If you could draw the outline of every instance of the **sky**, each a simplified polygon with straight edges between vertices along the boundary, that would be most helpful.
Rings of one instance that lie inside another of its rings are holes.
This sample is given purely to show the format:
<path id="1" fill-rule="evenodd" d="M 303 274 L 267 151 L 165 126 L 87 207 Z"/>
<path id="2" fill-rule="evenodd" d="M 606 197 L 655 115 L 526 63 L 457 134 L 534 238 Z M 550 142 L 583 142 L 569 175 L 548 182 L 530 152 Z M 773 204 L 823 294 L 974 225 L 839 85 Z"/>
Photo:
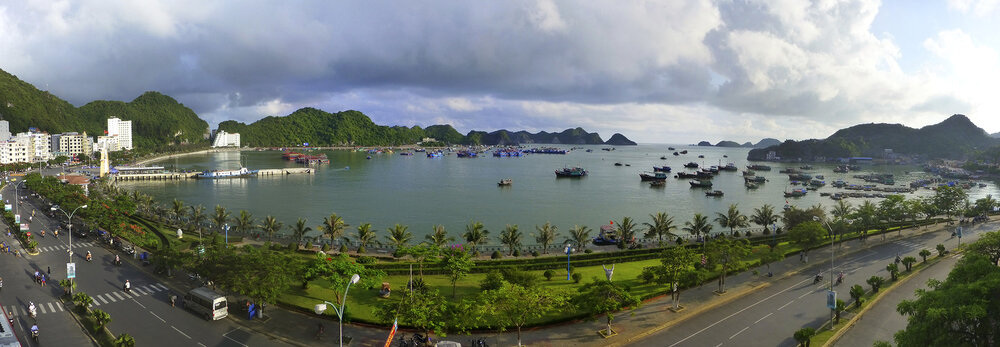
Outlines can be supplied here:
<path id="1" fill-rule="evenodd" d="M 229 119 L 248 123 L 267 116 L 283 116 L 305 106 L 331 111 L 361 110 L 379 125 L 425 126 L 449 123 L 461 132 L 499 130 L 558 131 L 575 127 L 598 132 L 605 139 L 618 132 L 640 143 L 693 143 L 699 141 L 824 138 L 841 128 L 863 123 L 900 123 L 914 128 L 936 123 L 954 114 L 964 114 L 988 132 L 1000 132 L 1000 29 L 1000 0 L 875 0 L 540 1 L 265 1 L 261 0 L 79 1 L 26 0 L 0 3 L 0 68 L 79 106 L 96 99 L 129 101 L 151 89 L 172 96 L 214 126 Z"/>

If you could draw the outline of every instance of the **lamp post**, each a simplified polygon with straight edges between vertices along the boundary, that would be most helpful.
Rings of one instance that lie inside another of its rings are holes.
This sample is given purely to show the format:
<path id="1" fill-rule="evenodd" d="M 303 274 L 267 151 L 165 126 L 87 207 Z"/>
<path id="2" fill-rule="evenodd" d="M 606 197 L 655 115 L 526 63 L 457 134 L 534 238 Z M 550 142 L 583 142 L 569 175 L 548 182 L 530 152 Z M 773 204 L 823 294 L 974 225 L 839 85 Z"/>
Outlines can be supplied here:
<path id="1" fill-rule="evenodd" d="M 52 207 L 51 210 L 54 211 L 58 210 L 63 213 L 67 216 L 68 232 L 69 239 L 68 246 L 68 251 L 69 263 L 73 263 L 72 256 L 72 219 L 73 215 L 81 208 L 87 208 L 86 204 L 76 208 L 72 212 L 67 214 L 61 207 Z M 70 293 L 72 293 L 72 283 L 70 286 Z M 69 278 L 71 284 L 74 278 Z"/>
<path id="2" fill-rule="evenodd" d="M 571 274 L 570 257 L 571 253 L 575 250 L 572 248 L 572 244 L 568 242 L 566 246 L 564 251 L 567 256 L 567 281 L 571 280 Z"/>
<path id="3" fill-rule="evenodd" d="M 341 347 L 343 346 L 342 316 L 344 311 L 344 306 L 346 303 L 346 299 L 348 291 L 351 285 L 356 283 L 360 280 L 360 276 L 358 274 L 354 274 L 350 279 L 349 283 L 345 289 L 342 302 L 339 308 L 334 304 L 327 301 L 315 305 L 314 310 L 315 314 L 322 314 L 327 308 L 328 304 L 332 306 L 337 314 L 339 322 L 339 342 Z"/>
<path id="4" fill-rule="evenodd" d="M 830 323 L 832 329 L 832 326 L 836 309 L 836 293 L 834 290 L 834 272 L 835 246 L 833 243 L 835 242 L 834 233 L 828 222 L 824 220 L 817 216 L 813 216 L 813 220 L 819 222 L 824 223 L 827 227 L 830 233 L 831 237 L 831 243 L 830 248 L 831 252 L 830 273 L 830 287 L 828 295 L 828 301 L 832 301 L 832 303 L 828 302 L 828 305 L 831 309 L 831 314 Z M 833 299 L 829 299 L 830 296 Z"/>

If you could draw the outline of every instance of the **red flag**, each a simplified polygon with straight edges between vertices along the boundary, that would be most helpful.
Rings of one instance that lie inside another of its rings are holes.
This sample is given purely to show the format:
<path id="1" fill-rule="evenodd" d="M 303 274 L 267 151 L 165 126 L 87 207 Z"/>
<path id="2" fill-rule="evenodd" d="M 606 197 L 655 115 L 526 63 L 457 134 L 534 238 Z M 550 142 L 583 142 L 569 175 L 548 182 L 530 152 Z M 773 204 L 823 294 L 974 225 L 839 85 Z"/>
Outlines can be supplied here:
<path id="1" fill-rule="evenodd" d="M 104 130 L 104 135 L 107 135 L 108 134 L 108 130 Z"/>
<path id="2" fill-rule="evenodd" d="M 609 220 L 609 224 L 612 225 L 613 225 L 613 220 Z"/>
<path id="3" fill-rule="evenodd" d="M 398 326 L 397 323 L 398 318 L 394 319 L 394 323 L 389 335 L 385 344 L 385 347 L 390 347 L 392 340 L 394 336 L 397 331 Z"/>

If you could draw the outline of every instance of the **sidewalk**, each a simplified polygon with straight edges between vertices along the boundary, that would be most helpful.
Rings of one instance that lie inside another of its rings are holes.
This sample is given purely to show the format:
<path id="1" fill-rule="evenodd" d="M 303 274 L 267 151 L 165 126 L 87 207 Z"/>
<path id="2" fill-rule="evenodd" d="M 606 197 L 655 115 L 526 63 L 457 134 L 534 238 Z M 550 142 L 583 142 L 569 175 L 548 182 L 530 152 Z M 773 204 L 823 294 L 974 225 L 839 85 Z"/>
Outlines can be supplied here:
<path id="1" fill-rule="evenodd" d="M 634 343 L 644 337 L 703 312 L 727 303 L 752 291 L 765 288 L 777 280 L 803 272 L 827 270 L 829 265 L 830 247 L 809 251 L 809 263 L 802 262 L 794 255 L 771 265 L 771 271 L 776 275 L 771 278 L 753 275 L 751 270 L 727 277 L 727 293 L 721 296 L 714 293 L 717 288 L 717 280 L 712 280 L 699 287 L 687 289 L 681 293 L 681 304 L 688 309 L 675 313 L 667 309 L 671 303 L 667 296 L 658 297 L 647 301 L 638 309 L 617 314 L 613 324 L 618 335 L 608 339 L 601 339 L 596 332 L 606 327 L 602 316 L 597 320 L 578 321 L 552 326 L 522 330 L 522 342 L 532 346 L 622 346 Z M 248 320 L 245 312 L 240 312 L 236 304 L 231 304 L 230 320 L 257 332 L 299 346 L 327 346 L 338 341 L 338 321 L 290 310 L 271 305 L 265 310 L 266 320 Z M 836 256 L 841 257 L 878 245 L 926 233 L 950 230 L 952 226 L 938 224 L 930 227 L 904 230 L 901 238 L 894 232 L 888 233 L 884 242 L 880 235 L 869 237 L 865 243 L 853 239 L 838 245 Z M 375 327 L 353 324 L 344 324 L 344 335 L 354 337 L 351 346 L 384 346 L 389 331 L 389 327 Z M 447 340 L 467 344 L 474 338 L 485 338 L 490 346 L 505 346 L 516 345 L 516 332 L 509 332 L 465 335 L 452 335 L 442 338 L 434 336 L 434 341 Z M 162 280 L 176 291 L 183 292 L 193 287 L 193 283 L 180 272 L 171 279 Z M 325 335 L 320 341 L 315 338 L 317 327 L 321 322 L 325 327 Z M 410 335 L 411 331 L 400 331 L 397 335 L 403 334 Z"/>

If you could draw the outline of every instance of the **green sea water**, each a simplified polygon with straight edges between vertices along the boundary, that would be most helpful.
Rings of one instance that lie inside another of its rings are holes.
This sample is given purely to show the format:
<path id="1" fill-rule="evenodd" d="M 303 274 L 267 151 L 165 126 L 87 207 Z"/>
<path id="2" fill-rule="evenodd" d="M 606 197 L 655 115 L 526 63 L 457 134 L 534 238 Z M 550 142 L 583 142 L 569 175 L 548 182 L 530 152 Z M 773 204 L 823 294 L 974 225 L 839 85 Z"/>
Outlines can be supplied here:
<path id="1" fill-rule="evenodd" d="M 560 229 L 559 242 L 563 242 L 574 225 L 585 225 L 597 231 L 600 226 L 630 216 L 639 224 L 650 221 L 649 215 L 661 211 L 669 213 L 679 227 L 697 212 L 714 218 L 717 212 L 725 212 L 730 204 L 737 204 L 742 212 L 748 215 L 763 204 L 770 204 L 779 212 L 786 203 L 805 208 L 819 203 L 829 209 L 836 202 L 818 193 L 842 191 L 828 185 L 801 198 L 784 198 L 783 191 L 792 189 L 787 175 L 777 173 L 780 169 L 801 164 L 768 163 L 774 170 L 757 173 L 770 180 L 754 190 L 745 189 L 741 172 L 722 172 L 714 180 L 713 190 L 724 191 L 724 198 L 707 197 L 704 189 L 691 188 L 687 180 L 671 178 L 689 161 L 711 166 L 733 162 L 745 171 L 748 149 L 647 144 L 604 151 L 605 146 L 582 146 L 566 155 L 535 154 L 511 158 L 494 158 L 489 152 L 473 159 L 459 158 L 455 154 L 429 159 L 422 153 L 403 157 L 398 149 L 394 154 L 372 154 L 347 150 L 325 151 L 332 163 L 320 166 L 314 175 L 292 175 L 212 180 L 121 182 L 122 187 L 143 191 L 165 205 L 176 198 L 190 205 L 204 205 L 209 216 L 215 205 L 222 205 L 237 215 L 239 210 L 248 210 L 258 221 L 271 214 L 287 226 L 304 217 L 314 229 L 331 213 L 338 213 L 351 227 L 370 222 L 380 235 L 396 223 L 407 225 L 419 243 L 435 224 L 442 224 L 457 239 L 471 221 L 483 221 L 494 245 L 506 224 L 517 224 L 526 235 L 524 244 L 533 244 L 535 227 L 550 221 Z M 192 155 L 150 163 L 180 170 L 234 169 L 244 165 L 251 169 L 260 169 L 303 166 L 282 159 L 279 151 L 230 151 Z M 871 172 L 893 172 L 898 186 L 931 176 L 912 166 L 867 165 L 862 172 L 832 173 L 834 165 L 813 164 L 812 174 L 824 175 L 827 184 L 841 178 L 849 183 L 864 183 L 852 175 Z M 653 187 L 639 179 L 639 173 L 651 171 L 654 165 L 668 165 L 674 170 L 664 187 Z M 556 178 L 554 170 L 567 166 L 581 166 L 590 172 L 585 178 Z M 969 190 L 970 199 L 997 193 L 997 186 Z M 687 155 L 673 156 L 667 146 L 690 151 Z M 513 186 L 501 187 L 496 183 L 503 178 L 513 178 Z M 930 190 L 921 190 L 907 198 L 932 194 Z M 856 206 L 862 199 L 847 199 Z M 724 231 L 717 225 L 713 231 Z"/>

